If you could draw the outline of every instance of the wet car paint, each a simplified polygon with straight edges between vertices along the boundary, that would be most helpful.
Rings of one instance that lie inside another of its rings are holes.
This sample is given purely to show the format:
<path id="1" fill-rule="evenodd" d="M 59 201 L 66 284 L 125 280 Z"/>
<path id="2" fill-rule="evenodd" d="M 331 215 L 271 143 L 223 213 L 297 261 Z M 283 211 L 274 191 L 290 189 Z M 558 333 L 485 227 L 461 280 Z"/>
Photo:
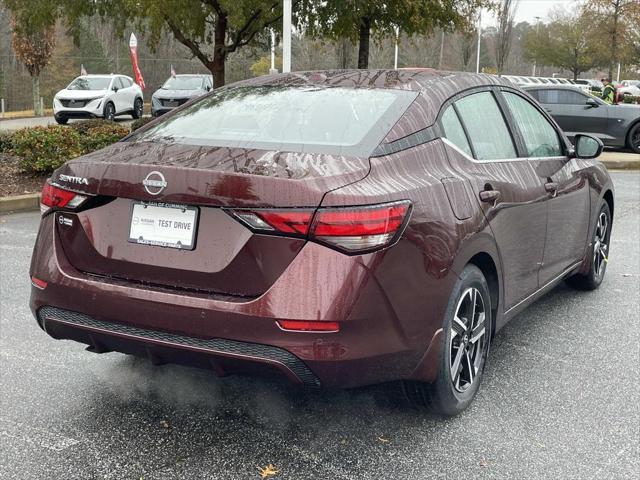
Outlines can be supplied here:
<path id="1" fill-rule="evenodd" d="M 239 85 L 266 84 L 348 86 L 423 90 L 381 145 L 393 153 L 367 158 L 124 142 L 68 163 L 57 173 L 87 178 L 89 185 L 74 186 L 75 190 L 122 198 L 151 199 L 140 183 L 149 171 L 160 168 L 170 180 L 159 200 L 197 205 L 204 209 L 223 206 L 332 207 L 412 200 L 411 218 L 399 241 L 391 247 L 369 254 L 347 256 L 315 243 L 276 237 L 280 246 L 265 246 L 264 252 L 281 250 L 286 257 L 266 281 L 238 280 L 251 286 L 244 291 L 181 291 L 185 285 L 198 290 L 207 280 L 194 281 L 199 272 L 178 271 L 162 285 L 152 285 L 153 271 L 135 285 L 119 272 L 100 272 L 101 278 L 88 274 L 72 244 L 83 232 L 65 239 L 52 214 L 43 219 L 30 273 L 49 282 L 46 290 L 33 289 L 31 304 L 33 312 L 45 305 L 54 305 L 110 321 L 200 338 L 223 338 L 276 346 L 296 355 L 317 375 L 322 385 L 347 387 L 399 379 L 433 380 L 442 340 L 442 319 L 453 284 L 466 264 L 481 255 L 490 258 L 495 270 L 493 306 L 497 328 L 566 275 L 586 266 L 587 232 L 592 232 L 595 206 L 611 188 L 606 170 L 596 160 L 558 159 L 474 162 L 440 137 L 412 146 L 410 139 L 436 124 L 443 103 L 464 91 L 508 84 L 488 75 L 458 75 L 429 71 L 362 71 L 354 72 L 315 72 L 258 78 Z M 332 334 L 283 332 L 275 324 L 276 319 L 340 321 L 341 332 Z M 81 332 L 56 322 L 57 337 L 107 344 L 108 332 Z M 488 183 L 500 189 L 501 198 L 491 206 L 477 198 Z M 233 364 L 217 361 L 220 352 L 205 359 L 220 375 L 233 370 Z M 158 350 L 165 347 L 147 339 L 137 353 L 162 358 Z M 152 249 L 138 257 L 139 272 L 154 265 Z M 551 177 L 560 183 L 557 199 L 544 190 L 544 182 Z M 292 378 L 286 366 L 254 357 L 252 361 L 276 369 Z M 100 256 L 111 258 L 116 245 L 92 245 Z M 88 240 L 92 222 L 79 214 L 75 229 L 81 226 Z M 234 262 L 223 262 L 228 245 L 224 243 L 217 267 L 221 273 Z M 566 221 L 578 209 L 568 229 L 570 241 L 565 243 Z M 165 258 L 163 268 L 178 260 Z M 237 240 L 243 234 L 231 233 L 228 238 Z M 241 267 L 232 276 L 242 279 Z M 43 326 L 56 324 L 53 317 Z M 544 258 L 551 258 L 546 271 Z"/>

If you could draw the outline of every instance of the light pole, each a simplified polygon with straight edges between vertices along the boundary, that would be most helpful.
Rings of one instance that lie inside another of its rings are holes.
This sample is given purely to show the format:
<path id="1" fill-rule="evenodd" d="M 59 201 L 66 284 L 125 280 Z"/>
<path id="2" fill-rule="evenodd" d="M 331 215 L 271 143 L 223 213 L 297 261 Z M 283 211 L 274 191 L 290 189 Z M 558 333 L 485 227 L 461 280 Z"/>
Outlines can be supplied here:
<path id="1" fill-rule="evenodd" d="M 291 34 L 292 26 L 291 28 L 292 20 L 291 21 L 292 13 L 292 0 L 284 0 L 283 5 L 283 57 L 282 72 L 287 73 L 291 71 Z"/>
<path id="2" fill-rule="evenodd" d="M 398 53 L 399 33 L 399 27 L 395 26 L 395 42 L 394 63 L 394 69 L 397 70 L 398 66 Z"/>
<path id="3" fill-rule="evenodd" d="M 539 41 L 539 32 L 540 18 L 542 17 L 536 16 L 534 17 L 537 23 L 536 26 L 536 41 Z M 537 62 L 535 58 L 534 61 L 532 72 L 532 76 L 534 77 L 536 76 L 536 72 Z"/>
<path id="4" fill-rule="evenodd" d="M 480 61 L 481 39 L 481 10 L 479 10 L 478 15 L 478 34 L 477 45 L 476 66 L 476 73 L 480 73 Z"/>

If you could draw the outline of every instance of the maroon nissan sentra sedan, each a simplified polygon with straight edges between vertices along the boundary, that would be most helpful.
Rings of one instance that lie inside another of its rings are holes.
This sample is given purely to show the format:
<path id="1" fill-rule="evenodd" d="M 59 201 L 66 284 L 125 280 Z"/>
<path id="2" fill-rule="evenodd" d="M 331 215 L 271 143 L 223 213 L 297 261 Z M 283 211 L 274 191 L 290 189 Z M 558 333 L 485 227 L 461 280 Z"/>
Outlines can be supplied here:
<path id="1" fill-rule="evenodd" d="M 307 72 L 268 76 L 229 85 L 188 103 L 111 146 L 68 162 L 54 173 L 42 191 L 42 219 L 31 265 L 31 307 L 41 328 L 53 338 L 76 340 L 97 353 L 113 351 L 148 357 L 153 363 L 175 362 L 209 368 L 217 374 L 275 374 L 309 387 L 349 387 L 395 380 L 410 401 L 448 416 L 466 409 L 479 388 L 492 336 L 511 318 L 562 280 L 580 289 L 596 289 L 602 282 L 606 267 L 614 206 L 613 186 L 606 170 L 596 159 L 603 147 L 594 137 L 578 136 L 574 148 L 551 118 L 529 95 L 494 76 L 415 69 L 395 71 L 374 70 Z"/>

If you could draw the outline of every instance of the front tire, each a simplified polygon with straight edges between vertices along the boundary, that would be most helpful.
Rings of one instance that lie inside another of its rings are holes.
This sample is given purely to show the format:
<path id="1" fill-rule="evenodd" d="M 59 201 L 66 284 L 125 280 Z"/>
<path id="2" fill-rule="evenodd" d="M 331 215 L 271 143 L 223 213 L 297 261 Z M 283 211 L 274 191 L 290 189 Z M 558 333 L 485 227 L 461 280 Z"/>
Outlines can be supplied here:
<path id="1" fill-rule="evenodd" d="M 612 220 L 611 217 L 610 207 L 606 201 L 602 201 L 595 227 L 591 239 L 591 246 L 589 256 L 589 271 L 585 274 L 575 274 L 567 279 L 567 283 L 574 288 L 582 290 L 595 290 L 600 286 L 604 278 L 608 261 Z"/>
<path id="2" fill-rule="evenodd" d="M 640 154 L 640 123 L 635 124 L 629 132 L 627 139 L 627 143 L 629 148 L 633 150 L 636 153 Z"/>
<path id="3" fill-rule="evenodd" d="M 141 98 L 137 98 L 134 102 L 133 112 L 132 115 L 133 119 L 138 119 L 142 117 L 143 115 L 143 102 Z"/>
<path id="4" fill-rule="evenodd" d="M 453 416 L 459 414 L 469 406 L 476 394 L 480 385 L 489 350 L 493 319 L 492 315 L 490 294 L 487 282 L 481 270 L 474 265 L 467 265 L 455 285 L 448 303 L 443 324 L 443 341 L 436 380 L 432 383 L 409 381 L 403 382 L 403 389 L 406 397 L 415 406 L 428 408 L 435 413 L 444 416 Z"/>
<path id="5" fill-rule="evenodd" d="M 115 117 L 115 107 L 113 103 L 109 102 L 105 105 L 104 110 L 104 119 L 108 121 L 114 121 Z"/>

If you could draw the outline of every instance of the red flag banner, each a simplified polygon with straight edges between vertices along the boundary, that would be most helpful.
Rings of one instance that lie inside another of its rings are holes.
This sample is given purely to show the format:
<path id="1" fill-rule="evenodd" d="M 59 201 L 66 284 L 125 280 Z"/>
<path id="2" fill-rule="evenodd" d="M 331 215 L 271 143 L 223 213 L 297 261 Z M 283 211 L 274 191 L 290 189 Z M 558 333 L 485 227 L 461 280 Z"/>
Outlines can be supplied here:
<path id="1" fill-rule="evenodd" d="M 130 49 L 130 56 L 134 74 L 135 81 L 143 90 L 145 87 L 145 85 L 143 77 L 138 65 L 137 50 L 137 40 L 136 36 L 132 33 L 130 37 L 129 45 Z"/>

